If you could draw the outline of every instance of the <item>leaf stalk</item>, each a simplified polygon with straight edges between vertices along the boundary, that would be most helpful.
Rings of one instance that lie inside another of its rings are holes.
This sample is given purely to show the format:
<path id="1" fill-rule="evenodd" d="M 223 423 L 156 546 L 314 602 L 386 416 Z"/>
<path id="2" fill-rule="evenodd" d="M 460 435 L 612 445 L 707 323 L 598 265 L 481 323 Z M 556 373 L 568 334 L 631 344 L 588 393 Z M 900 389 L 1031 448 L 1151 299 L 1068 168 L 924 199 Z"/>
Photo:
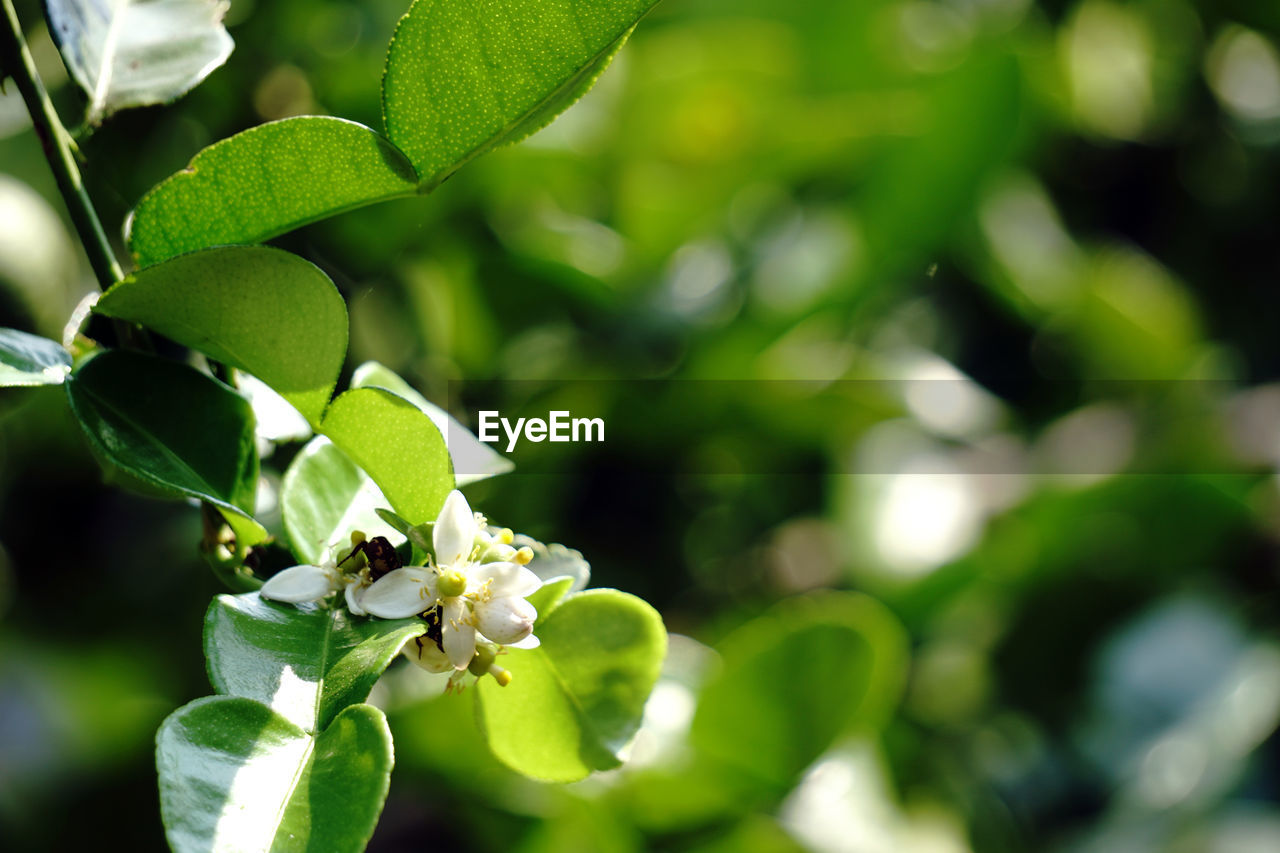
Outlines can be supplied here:
<path id="1" fill-rule="evenodd" d="M 71 138 L 59 118 L 41 81 L 26 43 L 11 0 L 0 0 L 4 10 L 5 24 L 0 29 L 0 69 L 13 79 L 25 102 L 37 135 L 101 290 L 105 291 L 124 276 L 112 251 L 96 211 L 85 189 L 72 147 Z"/>

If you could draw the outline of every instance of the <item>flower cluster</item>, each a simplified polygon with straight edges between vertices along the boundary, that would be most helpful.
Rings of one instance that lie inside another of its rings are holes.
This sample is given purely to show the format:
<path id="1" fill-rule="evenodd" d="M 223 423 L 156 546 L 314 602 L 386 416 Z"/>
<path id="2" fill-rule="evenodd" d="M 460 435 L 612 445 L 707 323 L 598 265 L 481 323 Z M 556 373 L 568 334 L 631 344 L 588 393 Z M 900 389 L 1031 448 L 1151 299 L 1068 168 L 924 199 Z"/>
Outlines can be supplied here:
<path id="1" fill-rule="evenodd" d="M 262 597 L 294 604 L 319 600 L 340 591 L 352 615 L 396 619 L 419 616 L 429 624 L 425 636 L 406 645 L 405 655 L 432 672 L 455 671 L 455 680 L 468 670 L 478 675 L 490 673 L 502 684 L 508 683 L 511 675 L 493 662 L 501 647 L 534 648 L 539 642 L 532 632 L 538 612 L 525 598 L 540 587 L 541 579 L 526 566 L 534 556 L 531 547 L 514 548 L 512 531 L 487 529 L 483 517 L 473 512 L 460 491 L 450 492 L 431 530 L 432 551 L 425 566 L 402 566 L 393 548 L 382 538 L 366 542 L 361 533 L 353 536 L 353 549 L 339 562 L 334 555 L 320 565 L 299 565 L 281 571 L 262 585 Z"/>

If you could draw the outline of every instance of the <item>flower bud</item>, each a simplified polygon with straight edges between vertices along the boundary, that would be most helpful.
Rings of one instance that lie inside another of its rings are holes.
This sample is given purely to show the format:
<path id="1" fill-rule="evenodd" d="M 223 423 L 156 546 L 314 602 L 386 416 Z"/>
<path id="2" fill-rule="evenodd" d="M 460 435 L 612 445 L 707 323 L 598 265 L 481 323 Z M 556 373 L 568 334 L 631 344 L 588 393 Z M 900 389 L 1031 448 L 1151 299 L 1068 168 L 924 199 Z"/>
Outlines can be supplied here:
<path id="1" fill-rule="evenodd" d="M 481 551 L 478 556 L 478 562 L 482 563 L 505 562 L 510 562 L 516 556 L 517 552 L 515 548 L 508 544 L 496 543 L 488 543 Z"/>
<path id="2" fill-rule="evenodd" d="M 468 666 L 468 670 L 473 674 L 479 677 L 485 674 L 494 664 L 496 656 L 496 652 L 494 648 L 486 644 L 478 644 L 475 655 Z"/>
<path id="3" fill-rule="evenodd" d="M 475 611 L 477 629 L 485 637 L 494 642 L 501 644 L 508 644 L 520 642 L 531 634 L 537 615 L 536 609 L 524 599 L 504 596 L 477 605 Z"/>

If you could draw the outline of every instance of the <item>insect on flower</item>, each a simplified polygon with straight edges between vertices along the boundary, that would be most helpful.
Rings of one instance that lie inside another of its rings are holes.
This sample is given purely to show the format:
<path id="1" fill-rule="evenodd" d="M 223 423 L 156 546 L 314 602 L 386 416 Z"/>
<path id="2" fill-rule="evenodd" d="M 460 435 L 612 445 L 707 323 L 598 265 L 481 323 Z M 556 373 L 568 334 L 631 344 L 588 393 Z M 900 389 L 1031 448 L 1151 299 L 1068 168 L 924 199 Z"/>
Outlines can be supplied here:
<path id="1" fill-rule="evenodd" d="M 376 536 L 371 539 L 363 540 L 355 543 L 350 553 L 339 562 L 339 566 L 359 554 L 363 555 L 369 567 L 371 580 L 376 581 L 388 573 L 403 566 L 403 562 L 398 552 L 388 539 L 382 536 Z"/>

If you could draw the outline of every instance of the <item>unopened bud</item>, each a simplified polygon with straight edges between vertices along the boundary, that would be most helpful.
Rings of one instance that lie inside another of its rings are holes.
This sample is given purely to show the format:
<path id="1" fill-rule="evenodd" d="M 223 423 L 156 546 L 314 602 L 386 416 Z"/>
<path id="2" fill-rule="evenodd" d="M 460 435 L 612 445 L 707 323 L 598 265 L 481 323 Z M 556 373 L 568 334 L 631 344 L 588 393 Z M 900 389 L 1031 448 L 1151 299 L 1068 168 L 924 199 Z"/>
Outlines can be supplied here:
<path id="1" fill-rule="evenodd" d="M 482 644 L 477 646 L 476 652 L 468 666 L 468 670 L 477 677 L 482 676 L 494 665 L 496 654 L 495 650 L 489 646 Z"/>
<path id="2" fill-rule="evenodd" d="M 515 557 L 517 552 L 511 545 L 494 542 L 487 545 L 479 556 L 480 563 L 505 562 L 511 562 Z"/>

